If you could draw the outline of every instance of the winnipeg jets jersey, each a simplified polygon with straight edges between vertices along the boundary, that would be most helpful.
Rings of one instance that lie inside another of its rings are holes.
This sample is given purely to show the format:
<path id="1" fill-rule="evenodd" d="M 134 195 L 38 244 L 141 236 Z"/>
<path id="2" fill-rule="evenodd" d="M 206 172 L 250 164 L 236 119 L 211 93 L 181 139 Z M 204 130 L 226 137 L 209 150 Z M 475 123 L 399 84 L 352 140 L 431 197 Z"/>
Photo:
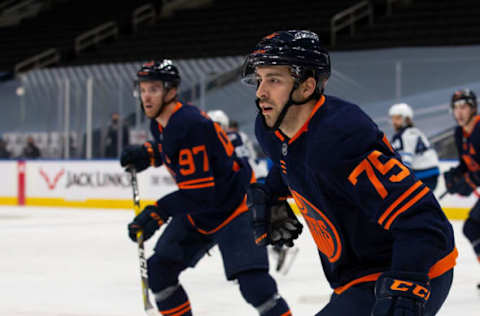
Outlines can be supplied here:
<path id="1" fill-rule="evenodd" d="M 411 168 L 419 178 L 423 178 L 435 175 L 439 173 L 438 168 L 439 163 L 437 153 L 430 145 L 429 141 L 419 129 L 415 127 L 408 127 L 401 130 L 394 135 L 391 142 L 392 146 L 400 155 L 402 159 L 402 162 Z"/>

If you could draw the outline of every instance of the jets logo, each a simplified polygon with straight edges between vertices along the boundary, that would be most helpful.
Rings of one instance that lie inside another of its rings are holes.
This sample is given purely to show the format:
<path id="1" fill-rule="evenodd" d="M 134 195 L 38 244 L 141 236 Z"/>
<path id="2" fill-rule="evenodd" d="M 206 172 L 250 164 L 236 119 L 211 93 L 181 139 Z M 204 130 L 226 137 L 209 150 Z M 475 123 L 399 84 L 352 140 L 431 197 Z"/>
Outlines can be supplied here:
<path id="1" fill-rule="evenodd" d="M 325 255 L 330 262 L 335 262 L 340 258 L 342 251 L 342 244 L 338 233 L 335 227 L 332 223 L 326 216 L 326 215 L 298 193 L 291 189 L 291 191 L 297 205 L 307 224 L 318 249 L 323 255 Z"/>

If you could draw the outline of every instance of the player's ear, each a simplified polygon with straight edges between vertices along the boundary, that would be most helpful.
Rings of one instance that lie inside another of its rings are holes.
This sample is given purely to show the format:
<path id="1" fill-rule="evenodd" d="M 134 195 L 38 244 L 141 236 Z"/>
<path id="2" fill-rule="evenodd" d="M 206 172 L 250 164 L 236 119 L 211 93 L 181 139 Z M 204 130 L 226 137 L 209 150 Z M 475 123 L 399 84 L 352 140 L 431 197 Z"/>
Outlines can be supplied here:
<path id="1" fill-rule="evenodd" d="M 303 95 L 303 97 L 307 97 L 314 93 L 316 86 L 316 81 L 313 77 L 309 77 L 302 83 L 302 87 L 301 91 Z"/>

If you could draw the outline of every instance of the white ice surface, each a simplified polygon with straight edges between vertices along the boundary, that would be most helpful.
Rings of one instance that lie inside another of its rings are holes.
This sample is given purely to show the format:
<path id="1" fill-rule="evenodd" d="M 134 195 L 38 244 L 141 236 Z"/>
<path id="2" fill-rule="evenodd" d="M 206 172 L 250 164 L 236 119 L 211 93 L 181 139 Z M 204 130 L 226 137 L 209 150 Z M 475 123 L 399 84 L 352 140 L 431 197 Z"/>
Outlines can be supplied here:
<path id="1" fill-rule="evenodd" d="M 0 207 L 0 316 L 121 316 L 144 315 L 141 297 L 136 245 L 128 240 L 125 226 L 133 216 L 131 211 L 25 207 L 5 207 Z M 254 309 L 244 302 L 235 283 L 226 281 L 218 249 L 214 248 L 210 257 L 205 257 L 196 268 L 187 270 L 180 278 L 189 295 L 195 316 L 242 315 L 257 315 Z M 280 293 L 288 300 L 294 315 L 313 315 L 324 306 L 331 291 L 326 282 L 310 235 L 306 231 L 298 243 L 300 251 L 292 268 L 287 276 L 272 272 L 278 283 Z M 476 283 L 480 281 L 480 267 L 469 244 L 461 232 L 462 222 L 454 222 L 457 247 L 460 253 L 452 290 L 444 306 L 438 315 L 463 316 L 480 316 L 480 294 L 476 289 Z M 153 241 L 148 241 L 145 248 L 153 248 Z"/>

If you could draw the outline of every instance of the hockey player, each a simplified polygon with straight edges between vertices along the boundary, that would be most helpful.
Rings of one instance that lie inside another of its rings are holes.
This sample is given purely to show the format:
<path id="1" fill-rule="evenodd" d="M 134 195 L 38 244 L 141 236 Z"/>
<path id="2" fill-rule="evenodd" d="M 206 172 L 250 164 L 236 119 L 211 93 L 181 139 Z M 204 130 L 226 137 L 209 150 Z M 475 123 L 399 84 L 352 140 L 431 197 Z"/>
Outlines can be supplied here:
<path id="1" fill-rule="evenodd" d="M 421 131 L 413 125 L 413 111 L 409 105 L 405 103 L 393 104 L 389 111 L 389 115 L 396 133 L 392 138 L 391 142 L 392 146 L 400 155 L 404 164 L 410 167 L 418 178 L 433 191 L 436 187 L 439 173 L 439 165 L 437 153 L 430 145 L 429 141 Z"/>
<path id="2" fill-rule="evenodd" d="M 445 173 L 445 178 L 447 189 L 449 193 L 457 193 L 463 196 L 469 196 L 480 184 L 480 124 L 480 116 L 477 115 L 477 98 L 473 91 L 466 89 L 457 91 L 451 97 L 451 106 L 454 117 L 458 125 L 455 130 L 454 134 L 456 146 L 458 151 L 460 164 L 456 167 L 451 169 Z M 463 233 L 468 238 L 472 245 L 478 260 L 480 263 L 480 199 L 472 208 L 463 226 Z M 478 287 L 480 290 L 480 283 Z"/>
<path id="3" fill-rule="evenodd" d="M 287 303 L 279 296 L 274 279 L 269 275 L 266 248 L 258 248 L 250 237 L 252 233 L 246 201 L 246 186 L 254 179 L 251 168 L 235 155 L 233 146 L 220 126 L 212 121 L 196 107 L 177 101 L 177 89 L 181 79 L 178 70 L 169 60 L 145 63 L 137 73 L 142 108 L 146 116 L 151 119 L 150 127 L 154 140 L 143 145 L 125 148 L 121 156 L 121 166 L 131 166 L 140 172 L 148 167 L 164 165 L 172 175 L 178 186 L 178 190 L 159 199 L 155 205 L 148 206 L 128 225 L 129 237 L 135 241 L 137 231 L 142 230 L 146 241 L 163 225 L 167 226 L 156 243 L 153 255 L 148 259 L 147 266 L 150 288 L 154 294 L 157 306 L 161 314 L 171 316 L 192 315 L 189 299 L 178 278 L 181 272 L 197 263 L 213 245 L 218 244 L 222 257 L 227 280 L 238 280 L 240 291 L 245 300 L 256 308 L 259 314 L 270 316 L 291 315 Z"/>
<path id="4" fill-rule="evenodd" d="M 207 112 L 207 114 L 213 121 L 218 123 L 226 131 L 229 138 L 235 148 L 235 152 L 238 157 L 246 160 L 251 166 L 255 163 L 256 153 L 253 148 L 253 146 L 247 135 L 239 130 L 237 125 L 232 128 L 230 120 L 224 111 L 220 110 L 212 110 Z M 275 270 L 279 271 L 283 269 L 287 258 L 287 253 L 290 251 L 291 255 L 289 263 L 286 267 L 285 274 L 298 253 L 298 249 L 296 248 L 291 251 L 289 248 L 281 245 L 274 245 L 272 248 L 277 258 L 277 262 Z"/>
<path id="5" fill-rule="evenodd" d="M 250 186 L 247 193 L 256 235 L 257 244 L 280 243 L 292 244 L 296 237 L 290 223 L 295 216 L 280 199 L 292 194 L 308 226 L 319 252 L 325 275 L 334 291 L 329 302 L 317 315 L 391 316 L 395 315 L 416 316 L 436 314 L 447 296 L 451 285 L 457 253 L 452 228 L 431 191 L 404 165 L 383 134 L 374 123 L 358 106 L 323 93 L 330 71 L 329 53 L 320 44 L 318 36 L 314 32 L 293 30 L 276 32 L 263 38 L 246 58 L 243 74 L 244 82 L 255 84 L 258 110 L 255 131 L 260 145 L 275 164 L 268 175 L 265 185 L 255 183 Z"/>

